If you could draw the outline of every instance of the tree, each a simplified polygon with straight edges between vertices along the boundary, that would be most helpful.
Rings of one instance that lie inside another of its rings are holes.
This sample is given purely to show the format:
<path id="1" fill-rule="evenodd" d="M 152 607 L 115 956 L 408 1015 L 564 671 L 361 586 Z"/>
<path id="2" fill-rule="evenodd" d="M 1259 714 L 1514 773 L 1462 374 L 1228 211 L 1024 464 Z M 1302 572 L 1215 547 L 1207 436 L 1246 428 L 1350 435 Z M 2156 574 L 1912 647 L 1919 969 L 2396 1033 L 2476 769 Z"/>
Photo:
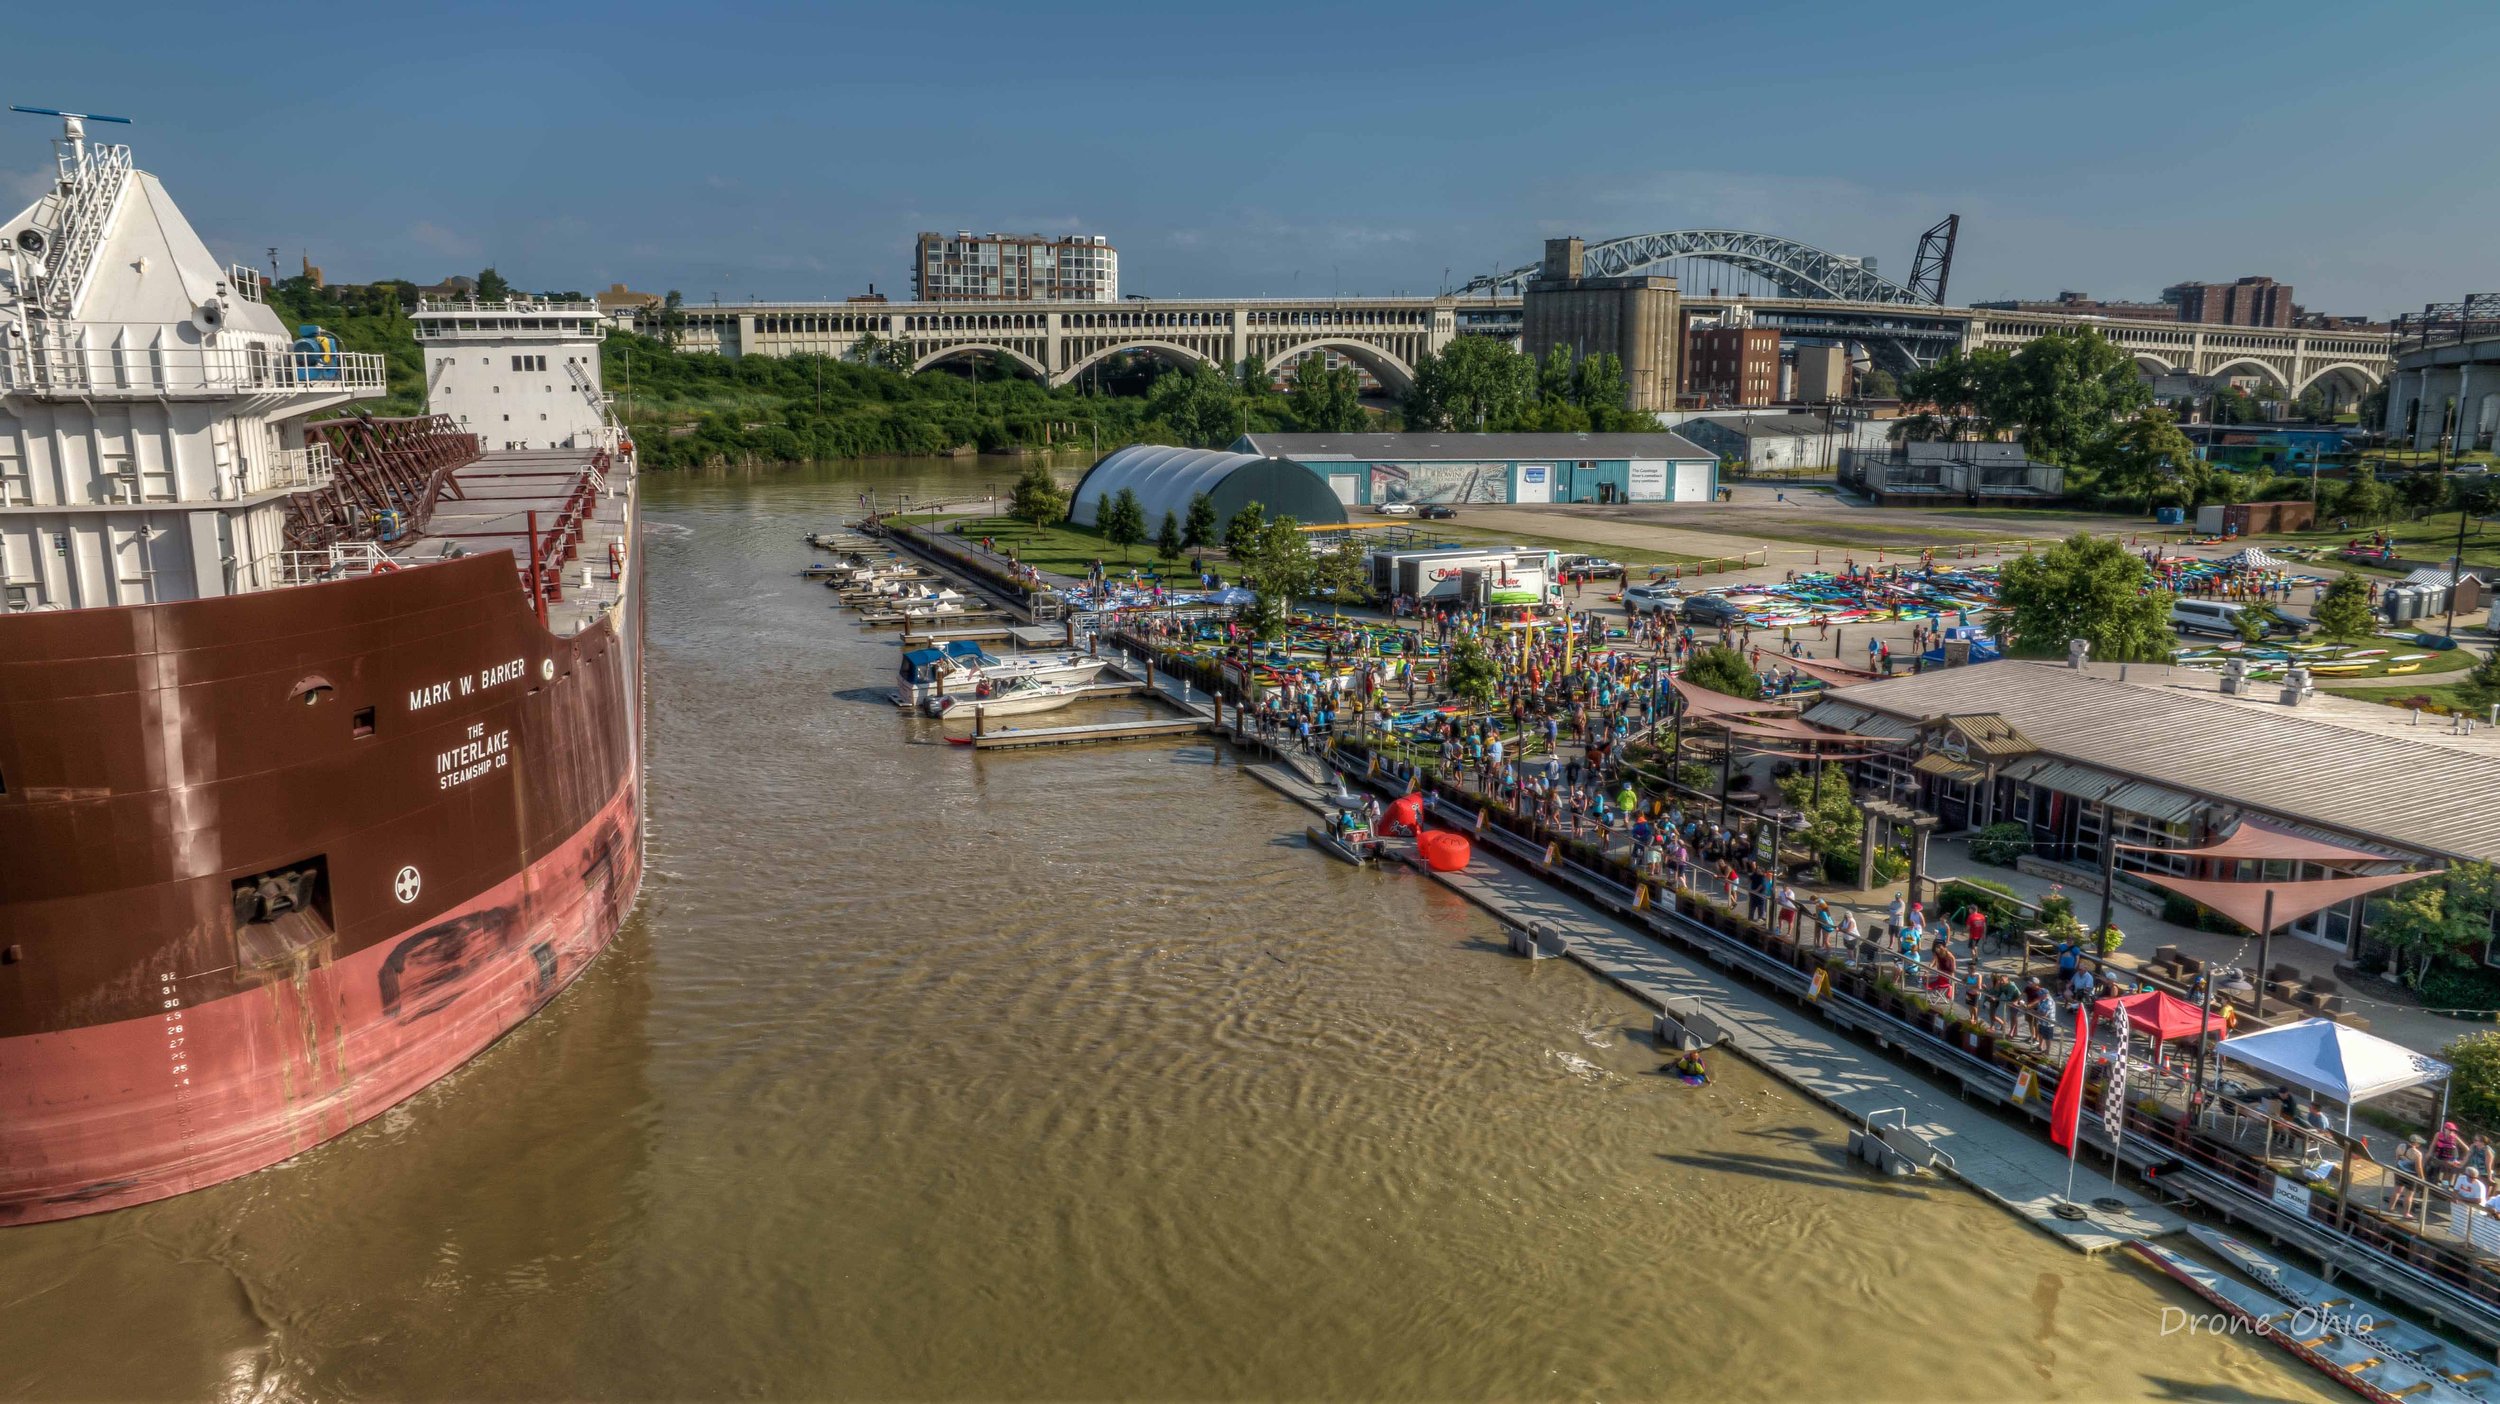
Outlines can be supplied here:
<path id="1" fill-rule="evenodd" d="M 1697 650 L 1685 664 L 1679 676 L 1691 685 L 1749 701 L 1759 700 L 1760 680 L 1741 652 L 1732 648 L 1714 645 Z"/>
<path id="2" fill-rule="evenodd" d="M 1186 368 L 1173 370 L 1158 377 L 1147 395 L 1146 416 L 1168 426 L 1173 436 L 1194 447 L 1223 447 L 1239 438 L 1244 427 L 1243 396 L 1228 378 L 1211 367 L 1195 363 Z"/>
<path id="3" fill-rule="evenodd" d="M 1360 403 L 1358 374 L 1350 367 L 1328 370 L 1323 357 L 1315 352 L 1302 357 L 1293 367 L 1286 409 L 1299 429 L 1313 433 L 1342 433 L 1364 428 L 1367 418 Z"/>
<path id="4" fill-rule="evenodd" d="M 2478 709 L 2487 709 L 2500 701 L 2500 649 L 2478 660 L 2457 685 L 2459 692 Z"/>
<path id="5" fill-rule="evenodd" d="M 1934 364 L 1915 370 L 1899 383 L 1903 402 L 1922 406 L 1920 412 L 1903 421 L 1897 432 L 1913 440 L 1954 440 L 1992 438 L 2001 426 L 1997 417 L 2009 409 L 2005 387 L 2014 374 L 2010 356 L 2002 351 L 1982 348 L 1971 353 L 1948 349 Z"/>
<path id="6" fill-rule="evenodd" d="M 1568 344 L 1558 343 L 1553 345 L 1536 369 L 1536 397 L 1541 404 L 1573 402 L 1576 373 L 1574 354 Z"/>
<path id="7" fill-rule="evenodd" d="M 667 345 L 674 347 L 679 343 L 685 322 L 682 292 L 671 288 L 664 296 L 659 323 L 661 338 Z"/>
<path id="8" fill-rule="evenodd" d="M 511 296 L 513 290 L 507 280 L 493 267 L 483 268 L 476 281 L 476 297 L 483 302 L 500 302 Z"/>
<path id="9" fill-rule="evenodd" d="M 1508 422 L 1534 399 L 1537 366 L 1529 358 L 1493 337 L 1460 336 L 1441 352 L 1420 357 L 1414 386 L 1405 399 L 1405 419 L 1410 428 L 1419 430 L 1492 428 Z"/>
<path id="10" fill-rule="evenodd" d="M 2089 640 L 2096 661 L 2162 661 L 2174 647 L 2169 622 L 2171 595 L 2150 591 L 2148 566 L 2114 539 L 2079 533 L 2043 553 L 2028 552 L 2004 565 L 2000 573 L 1998 630 L 2022 650 L 2039 657 L 2062 653 L 2071 638 Z"/>
<path id="11" fill-rule="evenodd" d="M 2385 521 L 2394 511 L 2394 492 L 2379 480 L 2374 465 L 2365 461 L 2353 468 L 2347 480 L 2335 493 L 2332 505 L 2334 513 L 2355 525 L 2371 525 Z"/>
<path id="12" fill-rule="evenodd" d="M 1013 486 L 1009 514 L 1038 528 L 1063 517 L 1068 509 L 1068 497 L 1044 465 L 1035 462 L 1025 468 Z"/>
<path id="13" fill-rule="evenodd" d="M 2473 861 L 2454 864 L 2439 881 L 2427 880 L 2404 885 L 2378 901 L 2370 932 L 2390 949 L 2408 983 L 2417 986 L 2436 965 L 2463 965 L 2490 939 L 2494 876 L 2491 866 Z"/>
<path id="14" fill-rule="evenodd" d="M 1897 397 L 1900 393 L 1900 383 L 1892 373 L 1883 369 L 1871 367 L 1858 375 L 1857 396 L 1863 399 L 1887 399 Z"/>
<path id="15" fill-rule="evenodd" d="M 1452 639 L 1447 650 L 1444 673 L 1446 685 L 1451 692 L 1482 710 L 1491 710 L 1498 698 L 1499 664 L 1477 636 L 1470 633 L 1461 633 Z"/>
<path id="16" fill-rule="evenodd" d="M 1197 492 L 1191 499 L 1183 529 L 1182 541 L 1185 548 L 1193 551 L 1203 549 L 1216 541 L 1218 532 L 1216 512 L 1210 497 L 1204 492 Z"/>
<path id="17" fill-rule="evenodd" d="M 1261 639 L 1281 638 L 1290 619 L 1293 598 L 1315 592 L 1319 575 L 1307 535 L 1301 531 L 1299 522 L 1291 516 L 1265 518 L 1262 510 L 1261 519 L 1246 531 L 1239 546 L 1227 545 L 1237 564 L 1242 583 L 1260 596 L 1253 618 L 1254 628 Z M 1238 525 L 1252 509 L 1246 508 L 1234 519 Z"/>
<path id="18" fill-rule="evenodd" d="M 1129 548 L 1145 539 L 1146 533 L 1142 505 L 1132 489 L 1123 487 L 1100 507 L 1097 514 L 1097 527 L 1108 542 L 1121 549 L 1123 561 L 1127 560 Z"/>
<path id="19" fill-rule="evenodd" d="M 1253 502 L 1247 504 L 1228 521 L 1224 529 L 1222 540 L 1226 553 L 1237 561 L 1243 560 L 1247 553 L 1255 549 L 1266 523 L 1265 510 L 1261 503 Z"/>
<path id="20" fill-rule="evenodd" d="M 2312 609 L 2313 623 L 2319 632 L 2331 638 L 2358 639 L 2369 636 L 2375 629 L 2375 617 L 2369 605 L 2367 581 L 2358 573 L 2346 572 L 2333 580 L 2319 597 Z"/>
<path id="21" fill-rule="evenodd" d="M 1864 818 L 1851 795 L 1844 768 L 1825 763 L 1819 787 L 1810 768 L 1779 779 L 1779 789 L 1788 807 L 1804 815 L 1808 823 L 1799 837 L 1822 860 L 1826 876 L 1855 885 Z"/>
<path id="22" fill-rule="evenodd" d="M 1570 397 L 1572 403 L 1594 416 L 1622 410 L 1627 397 L 1627 388 L 1621 361 L 1615 354 L 1608 352 L 1585 357 L 1576 367 Z"/>
<path id="23" fill-rule="evenodd" d="M 1156 539 L 1157 556 L 1167 563 L 1175 561 L 1183 554 L 1185 548 L 1182 537 L 1182 529 L 1178 516 L 1167 510 Z"/>
<path id="24" fill-rule="evenodd" d="M 2210 477 L 2210 472 L 2168 411 L 2148 405 L 2091 448 L 2086 459 L 2099 495 L 2144 507 L 2159 502 L 2194 501 L 2199 480 Z"/>
<path id="25" fill-rule="evenodd" d="M 2233 425 L 2261 422 L 2264 416 L 2261 405 L 2256 398 L 2240 387 L 2233 385 L 2222 385 L 2214 391 L 2211 404 L 2212 420 L 2217 425 Z"/>
<path id="26" fill-rule="evenodd" d="M 2109 433 L 2117 418 L 2150 404 L 2150 391 L 2129 353 L 2088 328 L 2049 333 L 2025 345 L 2012 356 L 2012 376 L 1999 387 L 1999 402 L 1992 417 L 2003 423 L 2019 423 L 2026 449 L 2034 459 L 2069 466 L 2083 462 L 2091 446 Z"/>

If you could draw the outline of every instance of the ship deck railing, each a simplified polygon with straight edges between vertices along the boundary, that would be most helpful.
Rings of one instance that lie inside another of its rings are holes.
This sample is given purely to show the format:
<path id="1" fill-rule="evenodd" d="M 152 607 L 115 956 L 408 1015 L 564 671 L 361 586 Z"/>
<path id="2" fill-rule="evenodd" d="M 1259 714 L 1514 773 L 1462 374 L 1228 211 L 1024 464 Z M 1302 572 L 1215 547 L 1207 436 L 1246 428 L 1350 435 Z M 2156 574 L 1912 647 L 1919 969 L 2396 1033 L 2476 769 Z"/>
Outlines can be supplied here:
<path id="1" fill-rule="evenodd" d="M 89 345 L 79 325 L 67 323 L 0 340 L 0 393 L 69 397 L 157 397 L 263 395 L 339 396 L 386 390 L 385 357 L 375 353 L 281 351 L 259 342 L 210 347 Z M 98 326 L 97 333 L 118 333 L 119 329 Z"/>

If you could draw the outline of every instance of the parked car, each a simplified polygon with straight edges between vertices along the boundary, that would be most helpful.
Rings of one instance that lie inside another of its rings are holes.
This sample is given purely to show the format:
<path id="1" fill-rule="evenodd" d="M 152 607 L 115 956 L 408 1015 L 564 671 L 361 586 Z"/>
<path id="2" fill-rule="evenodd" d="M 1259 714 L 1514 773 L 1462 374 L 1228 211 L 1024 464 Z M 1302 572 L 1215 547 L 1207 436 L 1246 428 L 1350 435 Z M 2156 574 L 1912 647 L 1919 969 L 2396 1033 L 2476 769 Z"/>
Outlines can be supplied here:
<path id="1" fill-rule="evenodd" d="M 1741 614 L 1740 608 L 1723 596 L 1702 594 L 1686 597 L 1681 606 L 1681 613 L 1688 622 L 1714 627 L 1735 622 Z"/>
<path id="2" fill-rule="evenodd" d="M 1418 514 L 1422 519 L 1439 520 L 1453 519 L 1457 514 L 1453 506 L 1436 503 L 1423 506 Z"/>
<path id="3" fill-rule="evenodd" d="M 1672 615 L 1678 611 L 1686 597 L 1665 586 L 1652 584 L 1632 586 L 1624 591 L 1622 601 L 1628 613 L 1635 617 L 1650 615 Z"/>
<path id="4" fill-rule="evenodd" d="M 1379 503 L 1375 511 L 1381 516 L 1413 516 L 1417 511 L 1413 504 L 1401 501 Z"/>
<path id="5" fill-rule="evenodd" d="M 1622 577 L 1625 573 L 1623 564 L 1605 558 L 1579 554 L 1562 555 L 1558 563 L 1559 570 L 1566 575 L 1594 578 Z"/>

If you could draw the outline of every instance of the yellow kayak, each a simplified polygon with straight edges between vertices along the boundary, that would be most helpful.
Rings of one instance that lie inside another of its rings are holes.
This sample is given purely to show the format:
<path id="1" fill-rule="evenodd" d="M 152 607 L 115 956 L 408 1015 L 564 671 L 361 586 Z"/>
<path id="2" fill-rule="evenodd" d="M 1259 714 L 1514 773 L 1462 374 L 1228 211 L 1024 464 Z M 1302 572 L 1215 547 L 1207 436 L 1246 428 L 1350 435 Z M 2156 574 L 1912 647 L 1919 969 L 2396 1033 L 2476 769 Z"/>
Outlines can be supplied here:
<path id="1" fill-rule="evenodd" d="M 2385 673 L 2390 675 L 2411 673 L 2420 669 L 2422 665 L 2419 661 L 2391 666 L 2385 669 Z"/>

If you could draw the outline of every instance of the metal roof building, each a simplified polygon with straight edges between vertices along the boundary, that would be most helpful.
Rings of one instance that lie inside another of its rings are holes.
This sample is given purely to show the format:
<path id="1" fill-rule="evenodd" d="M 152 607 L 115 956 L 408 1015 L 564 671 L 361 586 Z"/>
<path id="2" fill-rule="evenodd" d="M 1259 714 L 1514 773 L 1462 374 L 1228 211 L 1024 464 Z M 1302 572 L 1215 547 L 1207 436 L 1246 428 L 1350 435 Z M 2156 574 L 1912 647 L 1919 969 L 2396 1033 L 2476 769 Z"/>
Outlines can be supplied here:
<path id="1" fill-rule="evenodd" d="M 1717 456 L 1677 434 L 1662 432 L 1386 433 L 1257 433 L 1236 440 L 1234 449 L 1290 457 L 1324 476 L 1342 502 L 1354 504 L 1641 502 L 1706 501 L 1717 495 Z"/>
<path id="2" fill-rule="evenodd" d="M 2136 685 L 2051 664 L 2005 661 L 1862 684 L 1832 692 L 1804 712 L 1807 719 L 1859 734 L 1908 736 L 1920 719 L 1956 713 L 1992 713 L 2019 729 L 2039 753 L 2008 766 L 2002 776 L 2168 824 L 2236 809 L 2331 829 L 2401 853 L 2500 862 L 2500 756 L 2361 729 L 2293 709 L 2242 705 L 2211 694 Z"/>
<path id="3" fill-rule="evenodd" d="M 1324 477 L 1292 459 L 1248 453 L 1158 445 L 1131 445 L 1108 454 L 1084 474 L 1071 500 L 1069 520 L 1081 525 L 1097 526 L 1100 507 L 1124 489 L 1134 492 L 1142 507 L 1146 532 L 1152 537 L 1168 513 L 1185 520 L 1194 497 L 1203 491 L 1212 501 L 1220 523 L 1255 501 L 1271 516 L 1287 515 L 1304 524 L 1342 524 L 1348 521 L 1343 505 Z"/>

